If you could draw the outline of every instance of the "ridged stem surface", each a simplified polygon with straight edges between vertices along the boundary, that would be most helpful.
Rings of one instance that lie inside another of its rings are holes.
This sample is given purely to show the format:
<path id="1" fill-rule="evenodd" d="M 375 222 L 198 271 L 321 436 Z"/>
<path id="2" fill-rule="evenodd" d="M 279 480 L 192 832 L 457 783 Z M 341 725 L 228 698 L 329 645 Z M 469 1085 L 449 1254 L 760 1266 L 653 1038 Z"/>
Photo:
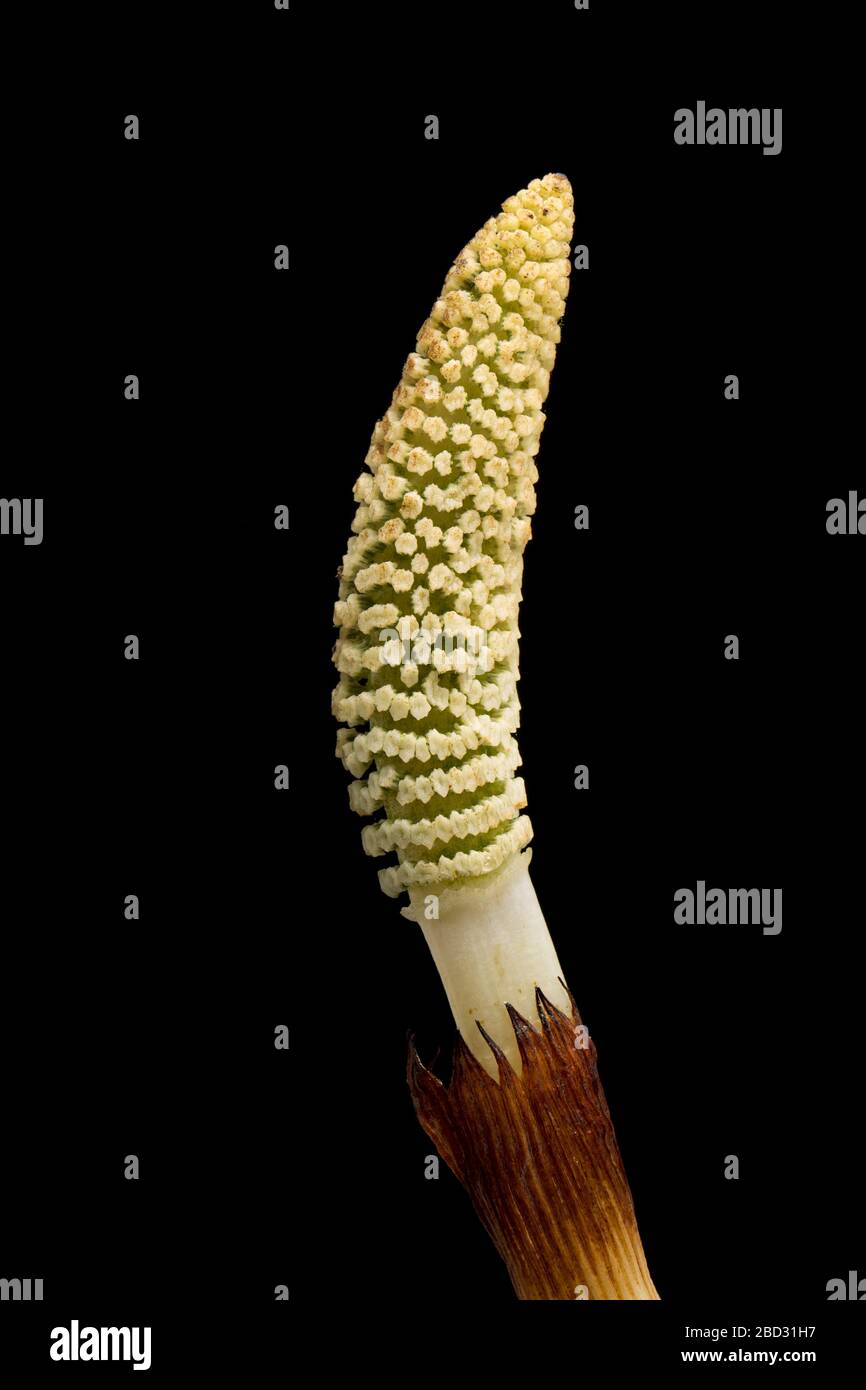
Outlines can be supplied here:
<path id="1" fill-rule="evenodd" d="M 452 1079 L 447 1089 L 422 1063 L 410 1045 L 409 1082 L 418 1118 L 437 1149 L 466 1188 L 478 1214 L 506 1265 L 518 1298 L 526 1300 L 658 1300 L 641 1246 L 631 1194 L 598 1073 L 594 1043 L 584 1035 L 575 1005 L 568 1015 L 538 994 L 537 1006 L 542 1025 L 536 1030 L 514 1008 L 508 1008 L 523 1066 L 519 1077 L 493 1039 L 487 1038 L 499 1066 L 499 1081 L 494 1081 L 457 1035 Z"/>

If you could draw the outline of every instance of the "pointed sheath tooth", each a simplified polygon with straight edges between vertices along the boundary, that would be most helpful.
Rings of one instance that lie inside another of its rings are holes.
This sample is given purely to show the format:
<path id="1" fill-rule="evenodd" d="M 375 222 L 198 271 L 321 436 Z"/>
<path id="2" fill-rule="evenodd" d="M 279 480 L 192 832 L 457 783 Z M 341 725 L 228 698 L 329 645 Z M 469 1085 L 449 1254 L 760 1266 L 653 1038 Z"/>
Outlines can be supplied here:
<path id="1" fill-rule="evenodd" d="M 539 1037 L 536 1031 L 532 1026 L 510 1003 L 506 1003 L 505 1008 L 510 1020 L 512 1028 L 516 1038 L 522 1063 L 525 1067 L 532 1055 L 532 1039 Z"/>
<path id="2" fill-rule="evenodd" d="M 487 878 L 519 854 L 533 837 L 514 739 L 520 716 L 516 689 L 522 561 L 535 507 L 536 457 L 569 282 L 573 203 L 569 181 L 561 174 L 547 174 L 509 198 L 458 254 L 408 357 L 390 407 L 376 426 L 355 495 L 358 505 L 340 575 L 334 660 L 341 677 L 332 702 L 337 719 L 350 726 L 339 752 L 350 772 L 360 779 L 374 763 L 376 797 L 362 781 L 352 790 L 351 805 L 361 814 L 385 810 L 364 832 L 364 849 L 373 856 L 396 854 L 398 861 L 379 871 L 382 889 L 395 898 L 408 890 L 438 892 Z"/>
<path id="3" fill-rule="evenodd" d="M 494 1039 L 486 1030 L 479 1020 L 475 1024 L 492 1053 L 498 1068 L 500 1086 L 507 1090 L 516 1083 L 517 1077 L 505 1053 L 498 1045 Z"/>

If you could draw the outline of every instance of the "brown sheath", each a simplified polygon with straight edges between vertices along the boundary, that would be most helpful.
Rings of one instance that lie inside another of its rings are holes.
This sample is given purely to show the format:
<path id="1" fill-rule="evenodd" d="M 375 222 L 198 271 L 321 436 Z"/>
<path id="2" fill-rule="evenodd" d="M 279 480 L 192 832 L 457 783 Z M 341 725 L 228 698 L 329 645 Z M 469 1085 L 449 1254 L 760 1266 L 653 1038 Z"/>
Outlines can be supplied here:
<path id="1" fill-rule="evenodd" d="M 498 1085 L 457 1034 L 451 1082 L 447 1089 L 421 1062 L 410 1038 L 408 1066 L 409 1085 L 419 1122 L 471 1197 L 475 1209 L 506 1264 L 519 1299 L 658 1300 L 640 1242 L 631 1195 L 597 1069 L 596 1048 L 585 1032 L 572 997 L 572 1019 L 536 991 L 540 1033 L 507 1004 L 523 1063 L 519 1077 L 497 1045 L 478 1024 L 499 1065 Z"/>

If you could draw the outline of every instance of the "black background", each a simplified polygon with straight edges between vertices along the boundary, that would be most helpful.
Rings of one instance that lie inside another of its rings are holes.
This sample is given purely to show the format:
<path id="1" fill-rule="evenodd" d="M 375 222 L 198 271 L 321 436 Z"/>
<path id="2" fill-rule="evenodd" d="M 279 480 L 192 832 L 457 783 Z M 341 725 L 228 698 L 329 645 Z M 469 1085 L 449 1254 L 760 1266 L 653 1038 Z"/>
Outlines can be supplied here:
<path id="1" fill-rule="evenodd" d="M 858 1127 L 863 735 L 855 675 L 862 645 L 863 538 L 827 536 L 825 502 L 863 484 L 843 428 L 853 371 L 836 325 L 852 240 L 836 139 L 771 64 L 708 63 L 705 45 L 665 64 L 640 62 L 648 19 L 625 68 L 615 15 L 538 5 L 509 31 L 472 6 L 405 29 L 386 13 L 272 12 L 266 5 L 183 36 L 158 11 L 111 35 L 116 60 L 75 81 L 59 126 L 35 97 L 22 99 L 38 202 L 23 202 L 13 233 L 40 270 L 36 311 L 23 319 L 8 383 L 21 437 L 3 468 L 3 494 L 45 497 L 45 543 L 0 542 L 3 688 L 2 1277 L 43 1277 L 43 1305 L 2 1304 L 0 1354 L 54 1378 L 77 1370 L 47 1362 L 49 1328 L 71 1321 L 153 1325 L 155 1377 L 237 1363 L 276 1384 L 301 1346 L 341 1354 L 312 1337 L 307 1313 L 349 1325 L 369 1355 L 395 1325 L 430 1328 L 512 1309 L 510 1282 L 455 1179 L 424 1180 L 429 1143 L 415 1121 L 404 1078 L 407 1031 L 427 1060 L 451 1041 L 451 1016 L 421 935 L 379 891 L 334 749 L 331 609 L 368 439 L 454 255 L 509 194 L 552 169 L 569 175 L 590 270 L 574 273 L 549 400 L 521 620 L 521 747 L 534 831 L 533 877 L 566 974 L 592 1031 L 661 1306 L 581 1313 L 580 1345 L 664 1367 L 678 1362 L 683 1325 L 817 1324 L 819 1366 L 840 1355 L 858 1312 L 826 1301 L 826 1281 L 865 1269 Z M 703 98 L 711 105 L 784 107 L 784 150 L 676 147 L 672 112 Z M 675 927 L 672 893 L 702 878 L 711 886 L 783 887 L 784 929 Z M 141 895 L 141 922 L 124 922 L 125 894 Z M 277 763 L 291 766 L 291 792 L 272 790 Z M 290 244 L 291 271 L 274 271 L 274 245 Z M 126 373 L 140 374 L 142 400 L 123 400 Z M 273 1028 L 291 1026 L 291 1051 L 274 1052 Z M 274 531 L 273 507 L 291 506 L 291 531 Z M 141 637 L 141 661 L 123 660 L 125 634 Z M 740 661 L 723 660 L 725 634 L 740 635 Z M 590 791 L 573 790 L 575 764 L 590 765 Z M 576 504 L 590 506 L 590 531 L 574 532 Z M 127 1153 L 140 1156 L 141 1180 L 123 1179 Z M 140 142 L 122 138 L 129 112 L 141 119 Z M 740 376 L 740 401 L 722 396 L 727 373 Z M 439 142 L 423 139 L 427 114 L 440 117 Z M 722 1176 L 729 1153 L 740 1156 L 740 1181 Z"/>

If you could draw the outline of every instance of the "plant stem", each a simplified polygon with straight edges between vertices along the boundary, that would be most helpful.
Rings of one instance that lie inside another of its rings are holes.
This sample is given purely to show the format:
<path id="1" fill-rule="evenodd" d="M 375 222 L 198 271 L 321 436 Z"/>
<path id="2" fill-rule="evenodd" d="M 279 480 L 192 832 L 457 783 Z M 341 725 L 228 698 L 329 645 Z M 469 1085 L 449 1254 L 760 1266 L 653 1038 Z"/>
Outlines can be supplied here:
<path id="1" fill-rule="evenodd" d="M 419 1121 L 472 1199 L 477 1212 L 507 1266 L 519 1299 L 658 1300 L 644 1257 L 630 1190 L 597 1068 L 596 1052 L 569 992 L 528 873 L 528 854 L 481 884 L 441 895 L 438 920 L 425 919 L 431 897 L 414 894 L 405 915 L 420 922 L 442 979 L 458 1029 L 451 1082 L 447 1090 L 410 1049 L 409 1082 Z"/>
<path id="2" fill-rule="evenodd" d="M 420 890 L 410 894 L 412 906 L 405 914 L 420 923 L 444 986 L 459 1032 L 468 1048 L 494 1079 L 499 1076 L 495 1058 L 476 1025 L 480 1024 L 499 1046 L 518 1075 L 523 1064 L 505 1005 L 509 1003 L 528 1019 L 537 1019 L 535 997 L 537 987 L 559 1008 L 569 1009 L 569 998 L 555 949 L 528 872 L 530 852 L 515 857 L 496 876 L 440 896 L 438 920 L 426 920 L 424 910 L 426 898 Z"/>

